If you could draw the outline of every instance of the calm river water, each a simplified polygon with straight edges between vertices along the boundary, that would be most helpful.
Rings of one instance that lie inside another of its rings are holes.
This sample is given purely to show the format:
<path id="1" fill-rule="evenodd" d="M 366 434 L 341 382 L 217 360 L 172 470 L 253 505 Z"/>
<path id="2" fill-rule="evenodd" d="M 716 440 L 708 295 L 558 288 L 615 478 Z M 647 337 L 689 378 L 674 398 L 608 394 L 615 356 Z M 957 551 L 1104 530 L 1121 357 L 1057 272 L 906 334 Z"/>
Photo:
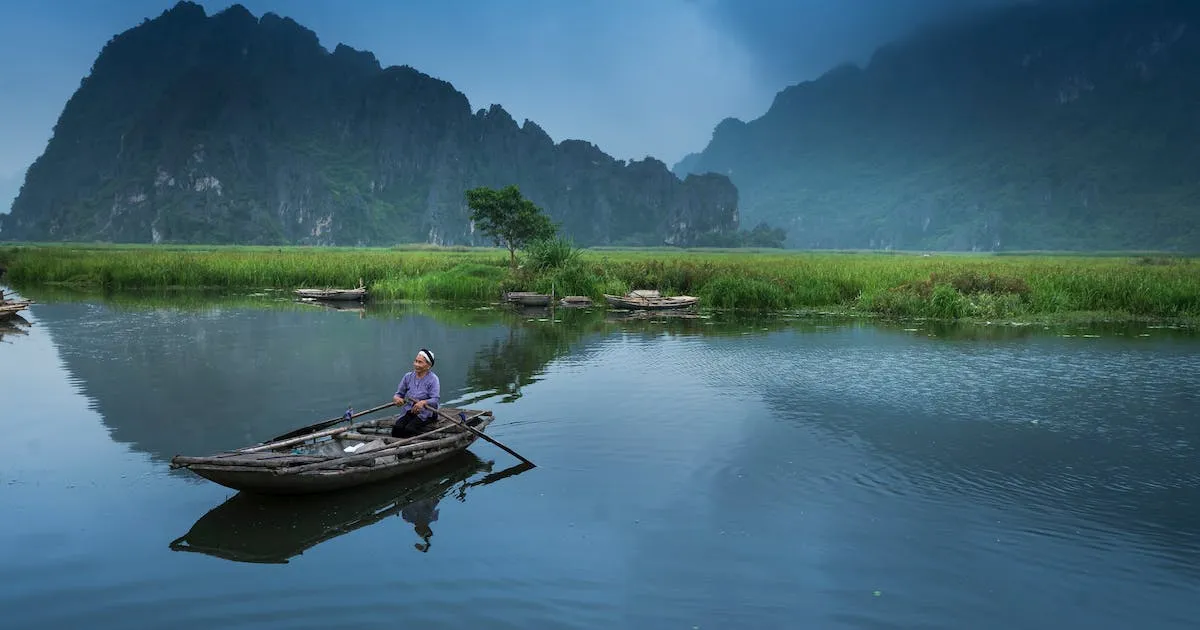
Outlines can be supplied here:
<path id="1" fill-rule="evenodd" d="M 1195 628 L 1200 610 L 1200 336 L 1167 328 L 946 327 L 784 319 L 659 318 L 626 320 L 601 312 L 510 313 L 502 310 L 407 307 L 345 311 L 266 300 L 100 299 L 33 293 L 28 325 L 0 326 L 0 395 L 5 413 L 0 451 L 0 626 L 7 628 L 948 628 Z M 445 399 L 496 414 L 490 433 L 539 465 L 528 471 L 494 445 L 479 441 L 463 456 L 413 479 L 317 498 L 270 500 L 237 493 L 167 466 L 175 453 L 198 455 L 252 443 L 293 428 L 386 402 L 420 346 L 434 348 Z"/>

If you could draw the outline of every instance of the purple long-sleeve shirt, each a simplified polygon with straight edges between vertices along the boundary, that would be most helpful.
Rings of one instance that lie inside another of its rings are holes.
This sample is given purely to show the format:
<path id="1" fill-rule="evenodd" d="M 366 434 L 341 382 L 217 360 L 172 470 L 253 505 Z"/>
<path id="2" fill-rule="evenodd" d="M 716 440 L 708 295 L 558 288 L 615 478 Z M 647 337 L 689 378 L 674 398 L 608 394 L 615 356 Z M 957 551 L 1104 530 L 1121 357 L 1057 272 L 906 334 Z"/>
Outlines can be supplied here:
<path id="1" fill-rule="evenodd" d="M 440 400 L 440 382 L 436 374 L 430 371 L 422 378 L 417 378 L 415 373 L 410 371 L 404 375 L 398 386 L 395 395 L 416 400 L 427 400 L 427 407 L 416 414 L 423 420 L 429 420 L 436 415 L 434 409 L 438 407 Z M 401 415 L 406 414 L 412 407 L 411 403 L 406 402 L 401 409 Z"/>

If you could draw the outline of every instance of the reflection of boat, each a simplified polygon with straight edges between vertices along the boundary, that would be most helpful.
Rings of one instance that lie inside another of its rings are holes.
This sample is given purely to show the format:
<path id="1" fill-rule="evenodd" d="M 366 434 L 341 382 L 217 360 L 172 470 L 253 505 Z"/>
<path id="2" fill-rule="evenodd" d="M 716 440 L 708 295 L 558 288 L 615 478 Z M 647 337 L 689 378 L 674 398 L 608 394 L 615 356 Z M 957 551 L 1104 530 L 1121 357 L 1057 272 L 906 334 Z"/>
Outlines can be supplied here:
<path id="1" fill-rule="evenodd" d="M 526 306 L 546 306 L 550 304 L 552 296 L 548 294 L 542 294 L 530 292 L 506 292 L 504 295 L 504 301 Z"/>
<path id="2" fill-rule="evenodd" d="M 430 524 L 437 519 L 436 504 L 459 486 L 453 496 L 462 502 L 467 486 L 484 485 L 529 469 L 522 464 L 500 473 L 490 474 L 474 482 L 465 482 L 472 476 L 492 469 L 492 463 L 483 461 L 468 451 L 406 478 L 368 486 L 342 493 L 297 497 L 275 497 L 240 492 L 209 511 L 196 521 L 187 533 L 170 543 L 171 550 L 196 552 L 234 561 L 260 563 L 284 563 L 316 545 L 398 514 L 411 525 L 424 542 L 416 544 L 419 550 L 427 552 L 432 534 Z"/>
<path id="3" fill-rule="evenodd" d="M 6 318 L 0 318 L 0 340 L 6 335 L 16 336 L 14 335 L 26 335 L 29 333 L 21 327 L 29 327 L 30 323 L 18 314 L 14 314 Z"/>
<path id="4" fill-rule="evenodd" d="M 319 300 L 311 298 L 303 298 L 298 302 L 328 310 L 346 312 L 365 313 L 366 309 L 361 302 L 356 303 L 349 301 L 333 301 Z"/>
<path id="5" fill-rule="evenodd" d="M 389 479 L 432 465 L 466 449 L 477 439 L 477 435 L 454 422 L 441 417 L 426 432 L 414 437 L 396 438 L 389 436 L 396 417 L 386 417 L 313 432 L 204 457 L 174 456 L 171 461 L 171 468 L 187 468 L 203 478 L 234 489 L 269 494 L 298 494 L 331 491 Z M 482 431 L 494 420 L 491 411 L 444 408 L 439 411 L 458 418 L 477 431 Z"/>
<path id="6" fill-rule="evenodd" d="M 617 308 L 634 309 L 649 309 L 660 310 L 684 308 L 692 306 L 698 302 L 698 297 L 686 296 L 663 297 L 656 291 L 632 291 L 626 296 L 603 294 L 609 305 Z"/>
<path id="7" fill-rule="evenodd" d="M 610 312 L 606 317 L 605 321 L 614 322 L 655 321 L 703 319 L 703 315 L 690 311 L 679 309 L 638 309 L 634 310 Z"/>
<path id="8" fill-rule="evenodd" d="M 302 288 L 293 290 L 297 297 L 318 300 L 343 301 L 363 301 L 368 293 L 365 287 L 350 289 L 339 289 L 335 288 L 317 289 Z"/>

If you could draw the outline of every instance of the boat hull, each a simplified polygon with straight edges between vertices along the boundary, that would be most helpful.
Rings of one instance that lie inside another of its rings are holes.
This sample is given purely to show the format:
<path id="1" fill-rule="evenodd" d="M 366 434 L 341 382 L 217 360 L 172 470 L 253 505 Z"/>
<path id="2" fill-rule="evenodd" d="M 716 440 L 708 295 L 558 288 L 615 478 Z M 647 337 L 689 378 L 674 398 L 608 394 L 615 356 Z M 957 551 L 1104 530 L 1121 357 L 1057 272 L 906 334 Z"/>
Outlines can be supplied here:
<path id="1" fill-rule="evenodd" d="M 346 301 L 363 300 L 366 296 L 366 289 L 346 289 L 342 290 L 334 289 L 295 289 L 294 293 L 297 297 L 319 300 L 340 301 Z"/>
<path id="2" fill-rule="evenodd" d="M 235 490 L 259 494 L 288 495 L 330 492 L 394 479 L 439 463 L 464 451 L 478 439 L 477 435 L 445 420 L 431 426 L 428 435 L 398 441 L 395 447 L 386 445 L 373 454 L 362 454 L 370 451 L 345 451 L 346 446 L 365 446 L 385 440 L 396 440 L 387 436 L 396 418 L 388 418 L 325 431 L 309 437 L 300 436 L 279 442 L 279 446 L 261 445 L 256 452 L 232 451 L 202 458 L 175 456 L 171 467 L 185 467 L 201 478 Z M 493 419 L 491 412 L 443 409 L 449 413 L 469 412 L 468 425 L 482 433 Z M 359 431 L 374 431 L 365 435 Z"/>
<path id="3" fill-rule="evenodd" d="M 552 299 L 552 295 L 526 292 L 509 292 L 504 295 L 506 301 L 524 306 L 548 306 Z"/>
<path id="4" fill-rule="evenodd" d="M 618 296 L 605 294 L 604 297 L 609 305 L 616 308 L 651 310 L 664 310 L 688 308 L 698 303 L 698 298 L 689 296 L 647 298 Z"/>
<path id="5" fill-rule="evenodd" d="M 32 302 L 28 301 L 11 302 L 0 299 L 0 320 L 15 318 L 23 311 L 27 309 Z"/>
<path id="6" fill-rule="evenodd" d="M 214 466 L 193 466 L 189 468 L 197 475 L 215 483 L 235 490 L 261 494 L 306 494 L 336 491 L 397 478 L 439 463 L 461 452 L 469 443 L 461 448 L 414 460 L 399 461 L 393 465 L 364 467 L 343 471 L 298 473 L 293 475 L 278 475 L 268 471 L 245 471 L 227 470 Z"/>

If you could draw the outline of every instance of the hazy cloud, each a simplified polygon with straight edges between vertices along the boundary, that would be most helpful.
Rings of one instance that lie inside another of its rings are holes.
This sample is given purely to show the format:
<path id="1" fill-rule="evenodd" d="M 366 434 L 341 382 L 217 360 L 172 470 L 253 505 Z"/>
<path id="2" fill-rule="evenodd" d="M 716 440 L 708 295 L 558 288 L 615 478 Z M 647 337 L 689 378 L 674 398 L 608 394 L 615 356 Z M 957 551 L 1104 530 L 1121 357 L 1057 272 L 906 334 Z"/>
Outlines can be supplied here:
<path id="1" fill-rule="evenodd" d="M 620 158 L 641 158 L 649 154 L 671 162 L 688 150 L 701 147 L 717 121 L 734 112 L 762 111 L 769 103 L 749 52 L 735 39 L 724 33 L 696 5 L 683 1 L 526 0 L 516 4 L 488 2 L 473 3 L 471 10 L 381 5 L 377 10 L 304 18 L 302 4 L 288 10 L 299 22 L 311 25 L 328 48 L 339 42 L 373 51 L 383 64 L 406 64 L 455 84 L 477 110 L 498 102 L 519 121 L 529 117 L 556 139 L 578 138 L 595 142 L 601 149 Z M 255 12 L 278 3 L 258 1 L 248 4 Z"/>
<path id="2" fill-rule="evenodd" d="M 274 10 L 314 30 L 328 49 L 340 43 L 374 52 L 384 66 L 406 64 L 456 85 L 477 109 L 499 102 L 518 120 L 533 119 L 555 139 L 585 138 L 617 158 L 657 157 L 670 164 L 688 152 L 704 148 L 716 123 L 729 115 L 751 120 L 765 112 L 776 92 L 791 84 L 815 77 L 840 62 L 864 59 L 879 44 L 931 19 L 1009 0 L 590 0 L 463 1 L 452 3 L 400 3 L 389 0 L 305 0 L 242 0 L 255 15 Z M 0 137 L 0 176 L 19 176 L 45 146 L 58 115 L 103 46 L 113 36 L 172 6 L 176 0 L 93 0 L 65 3 L 36 3 L 19 0 L 0 0 Z M 228 7 L 229 1 L 200 0 L 210 14 Z"/>
<path id="3" fill-rule="evenodd" d="M 939 20 L 957 18 L 1021 0 L 693 0 L 715 24 L 747 48 L 760 66 L 760 73 L 774 86 L 774 90 L 818 76 L 830 68 L 845 62 L 865 63 L 875 49 L 884 43 L 906 35 L 913 30 Z"/>

